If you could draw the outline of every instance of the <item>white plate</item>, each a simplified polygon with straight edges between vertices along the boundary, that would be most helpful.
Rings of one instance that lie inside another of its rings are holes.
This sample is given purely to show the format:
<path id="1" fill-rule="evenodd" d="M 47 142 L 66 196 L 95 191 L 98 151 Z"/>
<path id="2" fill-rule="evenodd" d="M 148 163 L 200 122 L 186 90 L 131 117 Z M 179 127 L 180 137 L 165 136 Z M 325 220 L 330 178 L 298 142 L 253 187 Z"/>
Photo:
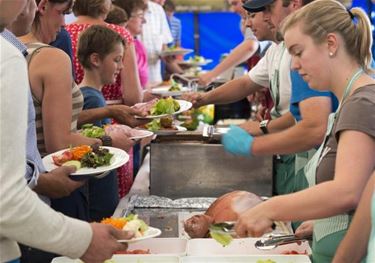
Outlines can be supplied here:
<path id="1" fill-rule="evenodd" d="M 175 115 L 179 114 L 190 109 L 192 107 L 192 103 L 188 101 L 182 100 L 176 100 L 179 104 L 180 105 L 180 109 L 177 111 L 171 114 L 152 115 L 150 115 L 142 117 L 134 116 L 138 119 L 156 119 L 161 118 L 166 116 Z"/>
<path id="2" fill-rule="evenodd" d="M 118 148 L 102 146 L 103 148 L 107 148 L 108 149 L 110 153 L 114 154 L 111 160 L 111 164 L 107 166 L 102 166 L 95 168 L 90 168 L 84 167 L 79 169 L 74 173 L 70 174 L 73 176 L 92 175 L 96 175 L 101 174 L 105 172 L 110 171 L 119 167 L 125 164 L 129 161 L 129 155 L 124 151 Z M 43 163 L 47 171 L 50 171 L 59 167 L 59 166 L 55 165 L 53 161 L 52 156 L 61 154 L 65 151 L 70 149 L 65 149 L 48 155 L 43 158 Z"/>
<path id="3" fill-rule="evenodd" d="M 136 242 L 147 239 L 159 236 L 161 234 L 161 230 L 157 228 L 151 227 L 149 226 L 147 230 L 145 231 L 143 237 L 133 238 L 129 240 L 119 240 L 117 241 L 122 243 L 124 242 L 127 243 L 131 243 Z"/>
<path id="4" fill-rule="evenodd" d="M 155 134 L 160 135 L 170 135 L 174 134 L 178 132 L 182 132 L 187 131 L 187 127 L 186 129 L 185 127 L 176 125 L 177 130 L 173 129 L 161 129 L 157 131 L 155 131 Z"/>
<path id="5" fill-rule="evenodd" d="M 178 48 L 176 49 L 169 49 L 165 50 L 160 53 L 160 56 L 164 57 L 167 56 L 179 55 L 183 55 L 193 52 L 193 49 Z"/>
<path id="6" fill-rule="evenodd" d="M 152 89 L 151 93 L 155 95 L 168 96 L 178 96 L 183 94 L 183 93 L 191 91 L 192 90 L 186 87 L 182 87 L 181 90 L 177 91 L 169 91 L 169 88 L 172 86 L 161 86 Z"/>
<path id="7" fill-rule="evenodd" d="M 143 132 L 138 134 L 140 135 L 130 137 L 130 139 L 136 140 L 152 136 L 154 133 L 151 131 L 143 129 L 138 129 L 137 128 L 138 132 Z"/>
<path id="8" fill-rule="evenodd" d="M 206 59 L 202 61 L 187 60 L 178 62 L 178 64 L 182 65 L 191 66 L 204 66 L 208 64 L 213 62 L 213 60 L 211 59 Z"/>

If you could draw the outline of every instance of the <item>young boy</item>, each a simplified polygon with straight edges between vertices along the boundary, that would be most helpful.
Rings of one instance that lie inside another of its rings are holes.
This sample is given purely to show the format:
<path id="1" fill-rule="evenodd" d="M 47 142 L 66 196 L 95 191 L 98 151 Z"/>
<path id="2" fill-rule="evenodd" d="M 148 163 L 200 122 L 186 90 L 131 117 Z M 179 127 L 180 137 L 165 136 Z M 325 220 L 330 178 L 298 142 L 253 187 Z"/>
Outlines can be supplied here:
<path id="1" fill-rule="evenodd" d="M 80 89 L 84 97 L 84 109 L 89 109 L 102 107 L 106 106 L 105 99 L 101 92 L 103 85 L 114 83 L 117 76 L 123 68 L 123 58 L 125 43 L 119 34 L 105 26 L 93 25 L 81 33 L 78 44 L 77 55 L 79 61 L 82 65 L 84 70 L 84 77 L 80 85 Z M 97 222 L 105 217 L 111 217 L 118 203 L 118 185 L 116 171 L 112 171 L 108 176 L 98 180 L 90 180 L 88 198 L 90 219 Z M 122 135 L 124 137 L 122 141 L 124 145 L 123 149 L 130 149 L 133 145 L 133 141 Z M 93 122 L 94 125 L 101 127 L 112 122 L 107 117 L 101 120 Z M 118 136 L 115 134 L 107 134 L 111 137 Z"/>

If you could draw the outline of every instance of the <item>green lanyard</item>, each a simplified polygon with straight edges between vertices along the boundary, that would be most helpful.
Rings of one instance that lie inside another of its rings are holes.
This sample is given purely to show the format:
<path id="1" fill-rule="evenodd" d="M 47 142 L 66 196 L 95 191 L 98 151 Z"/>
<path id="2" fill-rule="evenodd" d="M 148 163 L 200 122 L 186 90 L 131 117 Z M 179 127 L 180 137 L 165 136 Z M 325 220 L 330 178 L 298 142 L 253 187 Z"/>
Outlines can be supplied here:
<path id="1" fill-rule="evenodd" d="M 356 71 L 356 72 L 349 81 L 344 91 L 343 97 L 335 113 L 338 113 L 340 109 L 342 104 L 349 94 L 352 89 L 352 86 L 355 80 L 356 81 L 358 79 L 363 71 L 363 70 L 361 67 L 360 69 Z"/>
<path id="2" fill-rule="evenodd" d="M 351 92 L 353 83 L 358 79 L 363 71 L 364 70 L 360 69 L 354 73 L 350 80 L 345 88 L 343 96 L 336 111 L 336 112 L 330 114 L 328 125 L 327 128 L 326 138 L 324 142 L 324 145 L 327 141 L 329 136 L 332 131 L 334 124 L 336 118 L 339 112 L 344 101 L 348 96 L 350 93 Z"/>
<path id="3" fill-rule="evenodd" d="M 325 132 L 325 137 L 322 143 L 315 154 L 313 156 L 305 167 L 305 175 L 309 184 L 310 187 L 316 184 L 316 171 L 322 158 L 323 158 L 322 153 L 323 152 L 328 140 L 334 126 L 335 120 L 343 101 L 346 99 L 350 92 L 352 88 L 354 81 L 358 79 L 363 70 L 359 69 L 352 77 L 348 83 L 344 91 L 344 94 L 342 99 L 337 110 L 329 115 L 326 133 Z"/>

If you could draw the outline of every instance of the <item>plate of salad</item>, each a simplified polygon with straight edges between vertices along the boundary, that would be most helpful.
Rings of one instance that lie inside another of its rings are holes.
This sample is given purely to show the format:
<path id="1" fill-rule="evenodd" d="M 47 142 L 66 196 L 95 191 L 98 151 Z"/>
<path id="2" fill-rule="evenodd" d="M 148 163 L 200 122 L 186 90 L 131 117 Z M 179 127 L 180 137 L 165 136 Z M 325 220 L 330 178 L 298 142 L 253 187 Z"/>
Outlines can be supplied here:
<path id="1" fill-rule="evenodd" d="M 207 59 L 202 56 L 197 56 L 191 57 L 187 60 L 178 62 L 180 65 L 193 66 L 193 67 L 200 66 L 204 66 L 208 64 L 213 62 L 213 60 L 211 59 Z"/>
<path id="2" fill-rule="evenodd" d="M 50 171 L 59 167 L 60 166 L 66 166 L 71 165 L 77 168 L 76 172 L 71 174 L 72 176 L 93 175 L 93 176 L 102 174 L 117 168 L 123 165 L 129 161 L 129 155 L 124 151 L 118 148 L 94 145 L 96 146 L 80 145 L 82 146 L 73 147 L 56 152 L 48 155 L 43 158 L 43 163 L 47 171 Z"/>
<path id="3" fill-rule="evenodd" d="M 161 233 L 160 229 L 148 226 L 143 220 L 138 218 L 139 215 L 131 214 L 125 217 L 113 218 L 106 218 L 101 221 L 102 224 L 108 224 L 118 229 L 121 229 L 125 231 L 130 231 L 134 233 L 134 237 L 130 239 L 126 240 L 118 240 L 118 242 L 123 242 L 128 243 L 140 241 L 142 240 L 159 236 Z"/>
<path id="4" fill-rule="evenodd" d="M 171 97 L 167 97 L 169 98 L 158 99 L 145 103 L 138 103 L 132 107 L 140 110 L 147 115 L 143 117 L 136 116 L 136 118 L 141 119 L 156 119 L 172 115 L 176 115 L 188 110 L 192 107 L 192 103 L 188 101 L 182 100 L 176 100 Z"/>
<path id="5" fill-rule="evenodd" d="M 162 57 L 178 55 L 184 55 L 193 52 L 193 49 L 190 49 L 178 47 L 169 47 L 161 52 L 160 55 Z"/>

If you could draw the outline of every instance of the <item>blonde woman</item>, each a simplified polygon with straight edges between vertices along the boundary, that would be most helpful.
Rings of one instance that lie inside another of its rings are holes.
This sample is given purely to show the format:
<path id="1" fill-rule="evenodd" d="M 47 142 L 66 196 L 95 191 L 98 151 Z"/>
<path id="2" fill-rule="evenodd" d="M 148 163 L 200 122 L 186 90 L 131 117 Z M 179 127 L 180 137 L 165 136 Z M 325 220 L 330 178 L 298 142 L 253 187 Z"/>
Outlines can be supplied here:
<path id="1" fill-rule="evenodd" d="M 361 9 L 355 8 L 349 11 L 339 2 L 332 0 L 317 0 L 307 5 L 289 16 L 284 23 L 283 30 L 286 45 L 292 57 L 292 68 L 298 71 L 313 89 L 332 91 L 340 101 L 339 109 L 330 116 L 325 140 L 321 147 L 305 168 L 307 180 L 310 186 L 308 189 L 295 193 L 272 198 L 254 208 L 242 213 L 236 226 L 236 232 L 241 236 L 260 236 L 271 229 L 273 221 L 314 220 L 313 237 L 313 262 L 331 262 L 337 247 L 346 232 L 365 186 L 375 166 L 375 80 L 367 74 L 370 73 L 371 49 L 372 40 L 370 24 L 366 15 Z M 237 208 L 241 209 L 241 203 L 237 203 Z"/>

